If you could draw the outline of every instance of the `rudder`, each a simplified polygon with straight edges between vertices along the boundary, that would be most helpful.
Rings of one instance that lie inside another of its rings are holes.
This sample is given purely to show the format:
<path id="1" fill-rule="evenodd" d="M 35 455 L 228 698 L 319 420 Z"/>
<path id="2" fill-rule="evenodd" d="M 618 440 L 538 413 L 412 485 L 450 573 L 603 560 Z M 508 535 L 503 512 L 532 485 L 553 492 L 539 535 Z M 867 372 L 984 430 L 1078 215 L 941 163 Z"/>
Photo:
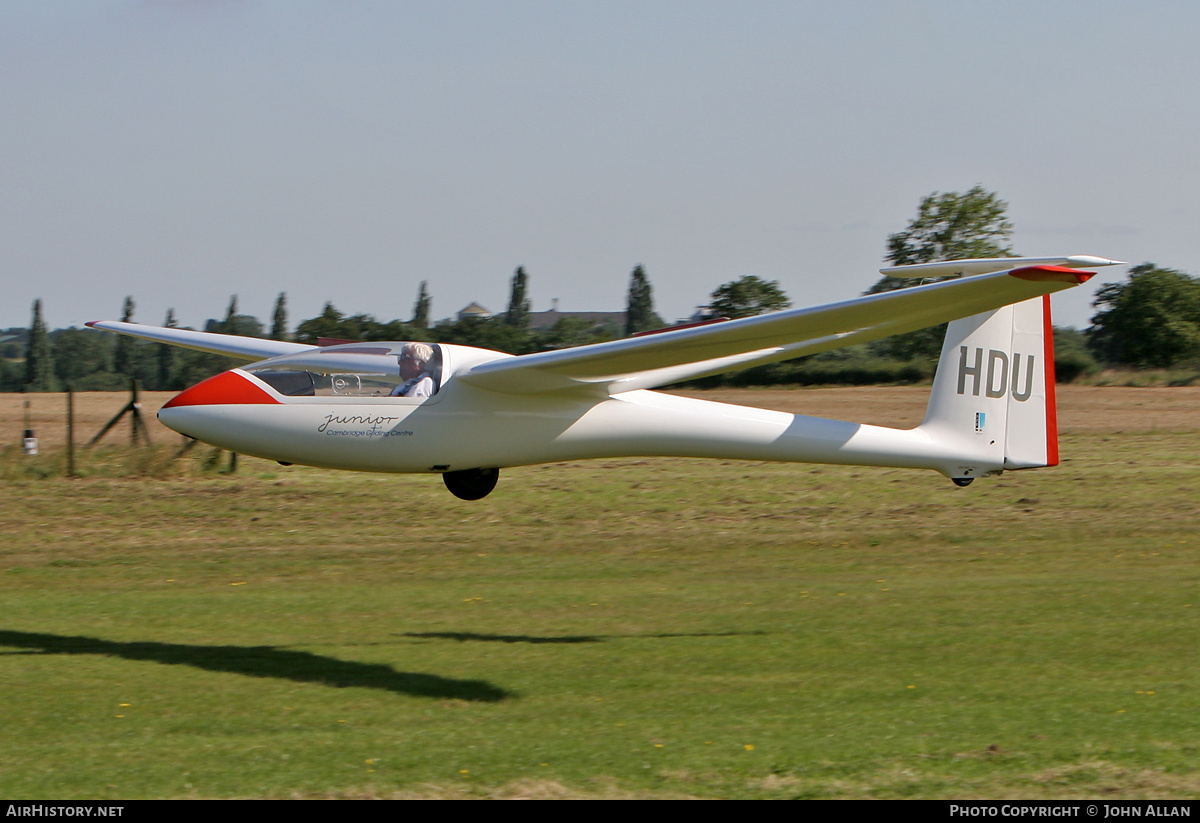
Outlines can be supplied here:
<path id="1" fill-rule="evenodd" d="M 1014 371 L 1013 386 L 1021 390 L 1010 392 L 1005 453 L 1005 468 L 1013 469 L 1053 466 L 1059 464 L 1053 332 L 1049 295 L 1015 305 L 1012 333 L 1012 350 L 1015 356 L 1018 351 L 1025 360 L 1025 375 Z"/>

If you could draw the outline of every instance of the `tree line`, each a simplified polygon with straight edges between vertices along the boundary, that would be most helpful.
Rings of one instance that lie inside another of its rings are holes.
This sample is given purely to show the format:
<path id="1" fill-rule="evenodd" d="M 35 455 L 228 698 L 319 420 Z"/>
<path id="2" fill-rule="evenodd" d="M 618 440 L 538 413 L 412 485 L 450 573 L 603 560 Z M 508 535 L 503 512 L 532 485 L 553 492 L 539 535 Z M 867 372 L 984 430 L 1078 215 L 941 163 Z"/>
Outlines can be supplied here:
<path id="1" fill-rule="evenodd" d="M 631 273 L 626 312 L 603 322 L 568 312 L 547 328 L 533 328 L 528 274 L 520 266 L 512 276 L 510 300 L 506 312 L 495 316 L 467 316 L 430 323 L 431 299 L 426 281 L 421 282 L 410 320 L 382 321 L 366 313 L 346 315 L 328 301 L 319 315 L 303 320 L 289 330 L 286 292 L 278 295 L 269 332 L 255 316 L 239 313 L 237 295 L 233 296 L 223 320 L 208 319 L 203 331 L 319 344 L 322 340 L 349 341 L 407 340 L 469 345 L 517 354 L 563 348 L 614 339 L 665 325 L 654 309 L 652 287 L 642 265 Z M 231 358 L 75 327 L 50 331 L 44 326 L 42 300 L 34 301 L 31 327 L 0 330 L 0 391 L 117 390 L 127 388 L 132 378 L 147 390 L 178 390 L 239 364 Z M 120 319 L 135 323 L 136 306 L 132 297 L 126 297 Z M 179 328 L 171 309 L 161 325 Z"/>
<path id="2" fill-rule="evenodd" d="M 256 317 L 240 313 L 234 295 L 222 320 L 210 319 L 202 330 L 317 344 L 322 339 L 357 341 L 412 340 L 467 345 L 518 354 L 596 343 L 665 326 L 654 309 L 651 283 L 642 265 L 631 272 L 624 317 L 603 322 L 568 312 L 549 326 L 533 328 L 528 275 L 521 266 L 512 275 L 507 311 L 493 317 L 462 316 L 430 324 L 431 299 L 426 282 L 421 282 L 410 319 L 381 321 L 368 314 L 346 315 L 327 302 L 319 316 L 303 320 L 290 332 L 285 293 L 278 295 L 269 332 Z M 1146 263 L 1132 268 L 1126 282 L 1105 284 L 1093 304 L 1097 311 L 1087 332 L 1055 328 L 1056 366 L 1060 380 L 1067 381 L 1107 365 L 1141 368 L 1190 368 L 1200 365 L 1200 280 L 1183 272 Z M 29 329 L 0 330 L 0 391 L 111 390 L 127 388 L 132 378 L 149 390 L 178 390 L 238 364 L 229 358 L 77 328 L 46 330 L 38 299 Z M 1007 203 L 978 185 L 966 192 L 934 192 L 921 200 L 917 215 L 904 230 L 888 237 L 886 259 L 891 266 L 976 257 L 1018 256 L 1009 243 L 1013 228 L 1007 217 Z M 941 346 L 945 325 L 836 351 L 697 381 L 702 385 L 723 385 L 912 382 L 931 377 Z M 706 317 L 740 318 L 791 307 L 779 284 L 750 275 L 721 285 L 709 295 Z M 919 282 L 884 277 L 865 291 L 869 294 L 915 285 Z M 121 319 L 132 322 L 136 307 L 132 298 L 126 298 Z M 173 311 L 169 310 L 162 325 L 177 327 Z"/>

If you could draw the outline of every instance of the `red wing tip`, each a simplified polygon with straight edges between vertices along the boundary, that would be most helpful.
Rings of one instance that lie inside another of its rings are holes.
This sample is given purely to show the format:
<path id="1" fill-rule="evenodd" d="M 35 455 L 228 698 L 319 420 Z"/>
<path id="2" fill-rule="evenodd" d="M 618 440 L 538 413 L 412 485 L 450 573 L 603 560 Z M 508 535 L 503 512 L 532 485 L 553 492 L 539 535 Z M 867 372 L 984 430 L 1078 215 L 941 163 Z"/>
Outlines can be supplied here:
<path id="1" fill-rule="evenodd" d="M 1085 283 L 1094 276 L 1096 272 L 1083 271 L 1067 267 L 1050 265 L 1040 265 L 1020 268 L 1011 270 L 1009 274 L 1018 279 L 1039 282 L 1063 282 L 1077 284 Z"/>
<path id="2" fill-rule="evenodd" d="M 87 321 L 84 325 L 88 327 L 94 327 L 97 323 L 102 321 Z"/>

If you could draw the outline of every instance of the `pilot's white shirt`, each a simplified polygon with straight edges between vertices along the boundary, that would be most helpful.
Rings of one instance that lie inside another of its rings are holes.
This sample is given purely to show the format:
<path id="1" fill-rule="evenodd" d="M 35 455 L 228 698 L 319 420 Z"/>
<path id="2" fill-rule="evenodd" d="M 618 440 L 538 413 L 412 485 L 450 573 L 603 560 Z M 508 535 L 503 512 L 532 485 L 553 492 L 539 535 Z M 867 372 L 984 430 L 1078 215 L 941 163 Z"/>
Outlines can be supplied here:
<path id="1" fill-rule="evenodd" d="M 430 397 L 433 392 L 433 381 L 431 376 L 427 373 L 423 373 L 409 380 L 398 386 L 391 392 L 390 396 L 417 397 Z"/>

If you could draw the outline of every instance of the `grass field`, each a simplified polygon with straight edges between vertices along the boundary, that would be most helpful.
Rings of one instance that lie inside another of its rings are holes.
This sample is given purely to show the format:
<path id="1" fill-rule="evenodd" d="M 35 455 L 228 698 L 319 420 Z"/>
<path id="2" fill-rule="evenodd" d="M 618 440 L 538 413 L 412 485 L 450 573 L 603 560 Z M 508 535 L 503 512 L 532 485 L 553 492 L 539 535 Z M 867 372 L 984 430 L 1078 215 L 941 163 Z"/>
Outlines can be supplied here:
<path id="1" fill-rule="evenodd" d="M 935 474 L 896 470 L 684 460 L 601 461 L 506 470 L 494 495 L 473 504 L 451 498 L 436 478 L 342 474 L 244 459 L 233 476 L 203 470 L 211 449 L 170 461 L 180 439 L 155 424 L 159 455 L 130 461 L 111 449 L 83 458 L 83 479 L 56 476 L 62 441 L 61 396 L 34 395 L 31 410 L 45 453 L 34 459 L 3 451 L 0 562 L 0 796 L 35 798 L 240 797 L 1195 797 L 1200 794 L 1200 389 L 1063 388 L 1060 398 L 1063 466 L 955 487 Z M 881 423 L 915 423 L 924 407 L 923 389 L 711 392 L 713 398 Z M 77 395 L 80 443 L 124 404 L 120 396 Z M 22 397 L 0 397 L 3 442 L 19 442 Z M 114 477 L 129 466 L 151 467 L 144 476 Z M 166 398 L 144 397 L 149 412 Z"/>

